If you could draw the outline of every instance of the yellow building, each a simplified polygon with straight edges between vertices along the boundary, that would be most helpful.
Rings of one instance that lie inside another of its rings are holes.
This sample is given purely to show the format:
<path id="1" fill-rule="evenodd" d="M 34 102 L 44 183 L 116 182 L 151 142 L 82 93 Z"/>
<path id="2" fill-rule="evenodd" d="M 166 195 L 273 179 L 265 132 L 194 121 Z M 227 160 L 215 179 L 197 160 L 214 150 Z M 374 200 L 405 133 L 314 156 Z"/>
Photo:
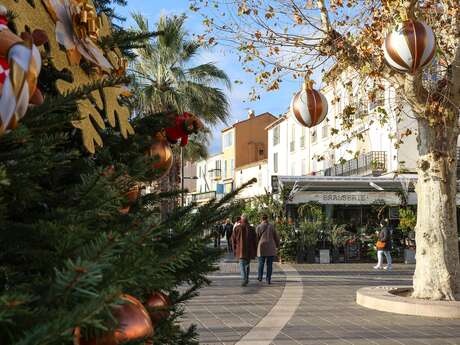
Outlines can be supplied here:
<path id="1" fill-rule="evenodd" d="M 230 127 L 223 129 L 221 133 L 222 137 L 222 156 L 221 169 L 222 183 L 224 186 L 224 193 L 230 192 L 234 189 L 235 173 L 235 169 L 268 158 L 268 144 L 267 133 L 264 128 L 277 119 L 277 118 L 268 112 L 255 116 L 254 112 L 250 111 L 247 119 L 236 123 Z"/>

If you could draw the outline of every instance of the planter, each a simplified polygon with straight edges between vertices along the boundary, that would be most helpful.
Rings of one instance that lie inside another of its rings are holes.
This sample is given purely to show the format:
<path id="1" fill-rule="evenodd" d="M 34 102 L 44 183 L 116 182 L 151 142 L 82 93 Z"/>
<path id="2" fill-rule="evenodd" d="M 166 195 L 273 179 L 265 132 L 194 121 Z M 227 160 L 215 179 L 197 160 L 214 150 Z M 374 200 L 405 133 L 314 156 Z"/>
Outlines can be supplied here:
<path id="1" fill-rule="evenodd" d="M 319 252 L 320 253 L 319 262 L 321 264 L 327 264 L 331 263 L 330 250 L 328 249 L 320 249 Z"/>
<path id="2" fill-rule="evenodd" d="M 416 253 L 415 249 L 409 248 L 405 248 L 404 251 L 404 263 L 407 264 L 415 264 L 416 262 L 415 253 Z"/>
<path id="3" fill-rule="evenodd" d="M 306 253 L 306 262 L 309 263 L 315 263 L 315 248 L 313 247 L 309 247 L 311 248 L 307 248 Z"/>

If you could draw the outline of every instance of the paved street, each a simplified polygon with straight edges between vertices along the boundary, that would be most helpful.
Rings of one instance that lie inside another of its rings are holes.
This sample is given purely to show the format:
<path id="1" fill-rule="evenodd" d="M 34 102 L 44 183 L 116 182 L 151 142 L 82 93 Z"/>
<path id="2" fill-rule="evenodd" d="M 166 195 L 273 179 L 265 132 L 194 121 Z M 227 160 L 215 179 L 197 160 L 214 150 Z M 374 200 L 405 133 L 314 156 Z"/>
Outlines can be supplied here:
<path id="1" fill-rule="evenodd" d="M 356 290 L 364 286 L 387 285 L 406 285 L 410 283 L 413 266 L 398 264 L 392 272 L 372 271 L 372 264 L 290 265 L 276 265 L 272 285 L 258 282 L 255 275 L 257 265 L 251 264 L 251 280 L 248 287 L 241 287 L 237 263 L 230 260 L 223 260 L 220 264 L 220 270 L 211 275 L 212 285 L 202 290 L 200 296 L 190 301 L 186 308 L 184 324 L 196 323 L 200 334 L 200 344 L 277 345 L 313 344 L 317 345 L 360 344 L 411 345 L 420 344 L 441 345 L 460 344 L 460 320 L 425 318 L 394 314 L 375 311 L 358 306 L 355 302 Z"/>

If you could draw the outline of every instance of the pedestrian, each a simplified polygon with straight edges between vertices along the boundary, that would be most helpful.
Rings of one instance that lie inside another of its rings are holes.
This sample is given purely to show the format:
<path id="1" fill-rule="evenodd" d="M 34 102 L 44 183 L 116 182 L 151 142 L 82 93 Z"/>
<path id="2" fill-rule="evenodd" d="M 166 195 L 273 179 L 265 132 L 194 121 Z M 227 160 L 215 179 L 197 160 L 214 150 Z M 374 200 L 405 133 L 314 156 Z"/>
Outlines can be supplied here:
<path id="1" fill-rule="evenodd" d="M 225 235 L 227 242 L 227 252 L 232 254 L 233 250 L 231 242 L 231 238 L 233 231 L 233 227 L 234 227 L 229 218 L 227 218 L 224 225 L 223 226 L 223 231 Z"/>
<path id="2" fill-rule="evenodd" d="M 258 266 L 258 280 L 262 282 L 265 262 L 267 266 L 266 279 L 267 284 L 271 284 L 271 280 L 273 263 L 275 257 L 280 243 L 280 239 L 278 234 L 273 224 L 269 223 L 268 216 L 264 214 L 262 217 L 262 222 L 258 225 L 256 229 L 257 241 L 257 253 L 259 265 Z"/>
<path id="3" fill-rule="evenodd" d="M 380 223 L 381 228 L 378 234 L 378 240 L 376 245 L 377 249 L 377 254 L 378 262 L 374 269 L 384 269 L 389 271 L 392 270 L 392 260 L 391 256 L 392 242 L 391 236 L 392 238 L 391 230 L 389 227 L 387 219 L 383 219 Z M 387 266 L 383 267 L 383 255 L 385 255 L 387 262 Z"/>
<path id="4" fill-rule="evenodd" d="M 242 286 L 247 286 L 249 279 L 250 265 L 250 261 L 256 257 L 257 247 L 257 240 L 255 231 L 249 227 L 247 216 L 243 214 L 241 217 L 240 221 L 234 229 L 232 236 L 232 245 L 234 252 L 235 257 L 239 259 L 240 269 L 242 281 Z"/>
<path id="5" fill-rule="evenodd" d="M 235 220 L 235 222 L 233 226 L 233 231 L 240 222 L 241 218 L 240 216 L 237 216 Z"/>
<path id="6" fill-rule="evenodd" d="M 213 231 L 214 247 L 216 248 L 220 248 L 221 240 L 222 228 L 220 224 L 215 224 L 213 227 Z"/>

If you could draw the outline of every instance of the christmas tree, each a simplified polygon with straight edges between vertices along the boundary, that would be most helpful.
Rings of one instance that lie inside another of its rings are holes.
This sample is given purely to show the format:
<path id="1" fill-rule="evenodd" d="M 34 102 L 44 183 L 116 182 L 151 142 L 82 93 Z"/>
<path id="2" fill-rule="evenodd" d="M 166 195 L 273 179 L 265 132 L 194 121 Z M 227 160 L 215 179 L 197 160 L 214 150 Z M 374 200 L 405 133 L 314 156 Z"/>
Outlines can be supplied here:
<path id="1" fill-rule="evenodd" d="M 174 109 L 132 117 L 126 72 L 127 58 L 134 56 L 133 50 L 155 34 L 150 32 L 129 32 L 110 26 L 110 18 L 116 18 L 109 1 L 90 2 L 85 0 L 41 1 L 3 1 L 6 8 L 0 9 L 0 62 L 3 69 L 0 105 L 2 132 L 0 141 L 0 344 L 197 344 L 194 328 L 180 329 L 178 319 L 182 312 L 182 303 L 195 295 L 200 287 L 207 283 L 206 274 L 213 270 L 220 253 L 207 245 L 206 229 L 224 218 L 238 206 L 231 201 L 235 193 L 200 207 L 175 207 L 166 218 L 161 216 L 161 201 L 176 195 L 181 191 L 159 192 L 155 181 L 168 173 L 173 163 L 172 149 L 163 129 L 175 127 Z"/>

